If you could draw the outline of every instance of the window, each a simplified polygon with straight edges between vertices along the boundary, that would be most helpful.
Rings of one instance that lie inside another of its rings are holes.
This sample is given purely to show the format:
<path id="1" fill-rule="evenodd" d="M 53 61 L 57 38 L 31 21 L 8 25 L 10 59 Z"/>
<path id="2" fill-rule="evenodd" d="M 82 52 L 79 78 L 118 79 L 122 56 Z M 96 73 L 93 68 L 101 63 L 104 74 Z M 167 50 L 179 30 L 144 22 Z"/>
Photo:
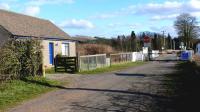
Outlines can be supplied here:
<path id="1" fill-rule="evenodd" d="M 67 56 L 69 56 L 69 43 L 62 43 L 62 55 Z"/>

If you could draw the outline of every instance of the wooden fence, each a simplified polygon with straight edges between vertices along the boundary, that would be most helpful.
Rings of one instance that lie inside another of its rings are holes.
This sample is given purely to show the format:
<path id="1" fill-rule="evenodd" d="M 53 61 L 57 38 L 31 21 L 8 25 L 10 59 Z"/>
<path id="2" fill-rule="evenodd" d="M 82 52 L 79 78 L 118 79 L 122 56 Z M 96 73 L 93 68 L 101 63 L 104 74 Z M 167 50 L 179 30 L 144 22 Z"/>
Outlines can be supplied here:
<path id="1" fill-rule="evenodd" d="M 107 58 L 106 54 L 89 55 L 74 57 L 56 57 L 54 63 L 55 61 L 55 70 L 56 72 L 59 71 L 67 72 L 72 71 L 72 72 L 77 71 L 86 71 L 95 69 L 104 67 L 109 66 L 113 64 L 115 64 L 127 62 L 143 61 L 144 60 L 144 56 L 143 53 L 137 53 L 139 52 L 132 53 L 134 52 L 127 52 L 129 53 L 124 53 L 110 54 L 109 58 L 108 56 Z"/>
<path id="2" fill-rule="evenodd" d="M 62 57 L 56 57 L 54 60 L 55 73 L 56 72 L 74 72 L 78 71 L 78 58 L 76 57 L 64 57 L 60 56 Z"/>

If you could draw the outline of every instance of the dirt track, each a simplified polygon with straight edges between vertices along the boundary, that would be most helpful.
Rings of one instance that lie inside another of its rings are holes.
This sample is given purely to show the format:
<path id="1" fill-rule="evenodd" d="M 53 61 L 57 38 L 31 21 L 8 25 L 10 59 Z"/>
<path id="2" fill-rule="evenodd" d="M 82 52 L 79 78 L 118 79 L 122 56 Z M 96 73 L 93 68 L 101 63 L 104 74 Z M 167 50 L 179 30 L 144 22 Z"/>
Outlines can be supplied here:
<path id="1" fill-rule="evenodd" d="M 165 79 L 164 75 L 173 72 L 175 64 L 175 62 L 156 61 L 154 62 L 149 62 L 148 64 L 137 67 L 127 69 L 122 71 L 102 74 L 98 75 L 73 76 L 69 77 L 74 80 L 69 87 L 64 87 L 61 89 L 48 93 L 37 98 L 24 103 L 24 104 L 20 105 L 15 108 L 8 110 L 14 112 L 103 112 L 107 111 L 112 112 L 161 112 L 172 111 L 168 105 L 170 101 L 169 96 L 165 95 L 166 91 L 165 85 L 163 82 Z"/>

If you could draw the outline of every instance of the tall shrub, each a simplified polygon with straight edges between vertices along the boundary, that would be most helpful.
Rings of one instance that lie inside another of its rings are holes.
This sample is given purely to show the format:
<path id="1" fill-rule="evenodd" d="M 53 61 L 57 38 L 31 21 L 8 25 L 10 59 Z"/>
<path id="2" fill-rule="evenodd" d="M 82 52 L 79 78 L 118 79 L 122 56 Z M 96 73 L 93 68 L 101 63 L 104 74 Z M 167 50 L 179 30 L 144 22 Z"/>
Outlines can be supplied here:
<path id="1" fill-rule="evenodd" d="M 8 40 L 1 48 L 0 55 L 0 62 L 2 63 L 0 66 L 0 70 L 2 74 L 12 74 L 14 77 L 19 78 L 30 76 L 34 76 L 39 74 L 41 73 L 40 69 L 42 64 L 42 55 L 40 42 L 39 40 L 29 39 L 20 39 L 14 40 L 16 39 L 10 39 L 12 40 Z"/>
<path id="2" fill-rule="evenodd" d="M 0 51 L 0 73 L 3 74 L 12 74 L 15 78 L 17 74 L 19 74 L 20 67 L 20 63 L 17 57 L 17 53 L 15 51 L 15 45 L 14 41 L 8 40 L 10 41 L 8 41 L 1 46 Z"/>

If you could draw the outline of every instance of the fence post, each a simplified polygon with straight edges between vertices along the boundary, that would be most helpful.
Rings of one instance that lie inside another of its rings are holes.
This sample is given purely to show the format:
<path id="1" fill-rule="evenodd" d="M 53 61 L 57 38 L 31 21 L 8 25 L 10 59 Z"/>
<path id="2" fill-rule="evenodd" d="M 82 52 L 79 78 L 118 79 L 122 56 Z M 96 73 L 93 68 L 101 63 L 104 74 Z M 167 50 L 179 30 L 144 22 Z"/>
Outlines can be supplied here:
<path id="1" fill-rule="evenodd" d="M 112 60 L 112 54 L 110 54 L 110 66 L 111 68 Z"/>
<path id="2" fill-rule="evenodd" d="M 68 59 L 64 58 L 64 62 L 65 72 L 67 72 L 67 67 L 68 69 L 67 64 L 67 60 Z"/>
<path id="3" fill-rule="evenodd" d="M 79 64 L 78 58 L 79 57 L 75 57 L 75 72 L 78 72 L 79 70 L 79 65 L 78 62 Z"/>
<path id="4" fill-rule="evenodd" d="M 45 71 L 45 67 L 43 63 L 42 66 L 42 76 L 45 77 L 46 77 Z"/>
<path id="5" fill-rule="evenodd" d="M 103 67 L 105 67 L 107 63 L 106 59 L 107 60 L 106 54 L 105 53 L 104 63 Z"/>
<path id="6" fill-rule="evenodd" d="M 126 62 L 128 62 L 128 54 L 124 55 L 126 56 Z"/>
<path id="7" fill-rule="evenodd" d="M 85 57 L 87 58 L 87 61 L 88 65 L 87 63 L 88 69 L 89 70 L 90 70 L 89 63 L 89 57 Z"/>
<path id="8" fill-rule="evenodd" d="M 80 56 L 78 52 L 77 55 L 77 71 L 80 72 L 80 67 L 81 69 L 80 65 L 81 66 Z"/>
<path id="9" fill-rule="evenodd" d="M 96 59 L 95 63 L 96 61 L 96 68 L 98 68 L 97 57 L 99 56 L 95 56 L 95 61 Z"/>
<path id="10" fill-rule="evenodd" d="M 54 59 L 54 69 L 56 73 L 57 71 L 57 55 Z"/>

